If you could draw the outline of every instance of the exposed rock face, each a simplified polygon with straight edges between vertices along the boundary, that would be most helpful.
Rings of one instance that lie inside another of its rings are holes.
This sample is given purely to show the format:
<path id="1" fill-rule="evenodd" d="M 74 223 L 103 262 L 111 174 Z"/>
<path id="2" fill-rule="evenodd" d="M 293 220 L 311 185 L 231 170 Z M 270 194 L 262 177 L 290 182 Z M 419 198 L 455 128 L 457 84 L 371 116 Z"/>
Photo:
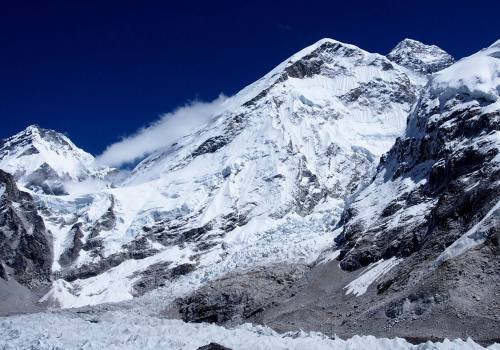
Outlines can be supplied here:
<path id="1" fill-rule="evenodd" d="M 209 283 L 198 290 L 192 295 L 187 298 L 178 301 L 179 311 L 184 321 L 191 322 L 213 322 L 219 324 L 232 324 L 245 321 L 273 304 L 274 300 L 279 300 L 293 295 L 293 286 L 304 274 L 308 268 L 303 265 L 276 265 L 265 267 L 259 267 L 246 271 L 235 272 Z"/>
<path id="2" fill-rule="evenodd" d="M 400 65 L 417 72 L 425 74 L 431 74 L 441 70 L 453 64 L 454 60 L 447 52 L 434 45 L 426 45 L 418 41 L 410 39 L 403 39 L 387 56 L 390 60 L 395 62 Z"/>
<path id="3" fill-rule="evenodd" d="M 46 231 L 43 220 L 37 213 L 37 209 L 31 196 L 27 193 L 18 190 L 13 177 L 0 169 L 0 276 L 5 279 L 13 278 L 18 282 L 30 288 L 36 288 L 42 285 L 50 283 L 51 265 L 52 259 L 51 242 Z"/>
<path id="4" fill-rule="evenodd" d="M 146 293 L 147 292 L 163 286 L 181 276 L 187 275 L 195 270 L 196 266 L 193 264 L 186 263 L 170 268 L 171 262 L 162 262 L 150 266 L 145 270 L 139 273 L 140 279 L 134 283 L 134 296 L 138 296 Z"/>
<path id="5" fill-rule="evenodd" d="M 77 223 L 72 227 L 70 232 L 72 237 L 70 244 L 61 255 L 59 258 L 59 264 L 62 266 L 66 266 L 70 264 L 76 260 L 82 248 L 83 244 L 82 239 L 84 235 L 83 234 L 81 228 L 81 223 Z"/>
<path id="6" fill-rule="evenodd" d="M 85 279 L 97 276 L 115 267 L 128 260 L 142 260 L 157 253 L 158 251 L 151 249 L 139 249 L 125 246 L 122 251 L 110 255 L 97 260 L 94 262 L 83 264 L 79 266 L 58 272 L 57 275 L 61 277 L 66 281 L 72 282 L 78 279 Z"/>

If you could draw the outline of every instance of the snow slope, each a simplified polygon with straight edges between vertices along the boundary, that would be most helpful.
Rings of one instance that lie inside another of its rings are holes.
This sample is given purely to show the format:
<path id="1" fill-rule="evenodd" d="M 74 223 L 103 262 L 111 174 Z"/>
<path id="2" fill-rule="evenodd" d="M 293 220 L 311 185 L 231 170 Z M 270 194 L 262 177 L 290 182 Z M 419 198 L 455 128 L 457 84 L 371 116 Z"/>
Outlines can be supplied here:
<path id="1" fill-rule="evenodd" d="M 376 262 L 369 265 L 365 271 L 359 276 L 343 288 L 347 289 L 346 294 L 353 294 L 356 296 L 362 295 L 367 291 L 368 287 L 400 262 L 397 258 L 393 257 L 386 260 L 380 260 Z"/>

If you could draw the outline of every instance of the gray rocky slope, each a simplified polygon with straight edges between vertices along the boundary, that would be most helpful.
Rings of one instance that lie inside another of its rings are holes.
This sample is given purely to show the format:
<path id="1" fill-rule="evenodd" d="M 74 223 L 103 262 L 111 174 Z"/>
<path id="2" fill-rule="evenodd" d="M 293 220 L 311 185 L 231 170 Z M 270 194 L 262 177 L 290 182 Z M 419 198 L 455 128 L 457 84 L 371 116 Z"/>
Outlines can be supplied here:
<path id="1" fill-rule="evenodd" d="M 180 317 L 189 321 L 213 320 L 225 324 L 251 321 L 266 324 L 282 331 L 296 329 L 316 330 L 339 335 L 367 334 L 401 336 L 418 341 L 431 338 L 471 337 L 484 343 L 500 341 L 500 159 L 499 155 L 500 109 L 498 104 L 500 90 L 498 86 L 500 45 L 498 41 L 490 47 L 433 76 L 409 117 L 406 132 L 382 159 L 372 182 L 354 198 L 338 226 L 336 244 L 332 251 L 338 251 L 337 261 L 326 258 L 317 262 L 284 293 L 265 294 L 266 288 L 259 288 L 257 292 L 242 283 L 256 275 L 254 271 L 247 271 L 238 276 L 214 282 L 178 302 Z M 269 267 L 263 279 L 268 286 L 279 282 L 273 276 L 281 267 Z M 372 282 L 363 290 L 348 294 L 349 287 L 364 279 Z M 380 261 L 394 263 L 372 280 L 367 277 L 376 270 Z M 478 63 L 488 72 L 483 78 L 478 72 Z M 239 308 L 229 306 L 236 300 Z M 474 84 L 482 78 L 482 87 Z"/>

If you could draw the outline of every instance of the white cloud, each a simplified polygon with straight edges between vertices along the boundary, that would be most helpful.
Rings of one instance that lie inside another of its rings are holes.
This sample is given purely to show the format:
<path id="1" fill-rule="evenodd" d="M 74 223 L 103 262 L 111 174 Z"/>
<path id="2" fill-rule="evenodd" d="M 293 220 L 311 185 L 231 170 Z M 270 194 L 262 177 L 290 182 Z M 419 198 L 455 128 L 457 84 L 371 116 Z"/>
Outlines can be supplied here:
<path id="1" fill-rule="evenodd" d="M 205 124 L 223 111 L 223 102 L 228 98 L 221 94 L 218 98 L 210 102 L 205 102 L 195 101 L 188 104 L 162 116 L 156 121 L 147 126 L 140 129 L 135 133 L 107 147 L 105 151 L 96 158 L 100 164 L 118 167 L 118 166 L 135 161 L 142 158 L 156 150 L 174 143 L 180 138 L 188 134 L 197 128 Z"/>

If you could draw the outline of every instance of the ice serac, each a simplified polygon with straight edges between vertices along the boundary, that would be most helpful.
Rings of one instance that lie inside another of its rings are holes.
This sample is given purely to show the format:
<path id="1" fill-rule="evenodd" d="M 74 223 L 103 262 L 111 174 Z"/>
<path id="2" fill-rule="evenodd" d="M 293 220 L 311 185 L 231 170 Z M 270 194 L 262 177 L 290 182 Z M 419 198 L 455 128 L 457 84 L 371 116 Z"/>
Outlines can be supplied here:
<path id="1" fill-rule="evenodd" d="M 122 186 L 83 197 L 43 198 L 41 205 L 47 208 L 46 222 L 56 234 L 54 267 L 62 277 L 51 296 L 65 306 L 73 306 L 123 300 L 161 286 L 173 286 L 180 281 L 190 281 L 190 288 L 237 269 L 274 263 L 306 263 L 314 261 L 323 248 L 332 244 L 331 230 L 338 220 L 347 200 L 356 193 L 373 173 L 379 158 L 404 130 L 408 113 L 426 79 L 403 68 L 381 55 L 367 52 L 355 46 L 328 39 L 324 39 L 290 57 L 262 78 L 223 103 L 223 112 L 206 125 L 172 145 L 154 153 L 139 164 Z"/>
<path id="2" fill-rule="evenodd" d="M 418 41 L 410 39 L 403 39 L 387 56 L 390 60 L 413 71 L 424 74 L 431 74 L 450 66 L 454 61 L 453 57 L 440 48 L 434 45 L 426 45 Z"/>
<path id="3" fill-rule="evenodd" d="M 35 191 L 58 195 L 65 193 L 64 182 L 76 182 L 93 177 L 102 177 L 108 170 L 99 169 L 95 164 L 94 157 L 73 144 L 69 138 L 58 132 L 40 127 L 36 125 L 31 125 L 24 130 L 13 136 L 0 141 L 0 169 L 12 174 L 18 183 Z"/>

